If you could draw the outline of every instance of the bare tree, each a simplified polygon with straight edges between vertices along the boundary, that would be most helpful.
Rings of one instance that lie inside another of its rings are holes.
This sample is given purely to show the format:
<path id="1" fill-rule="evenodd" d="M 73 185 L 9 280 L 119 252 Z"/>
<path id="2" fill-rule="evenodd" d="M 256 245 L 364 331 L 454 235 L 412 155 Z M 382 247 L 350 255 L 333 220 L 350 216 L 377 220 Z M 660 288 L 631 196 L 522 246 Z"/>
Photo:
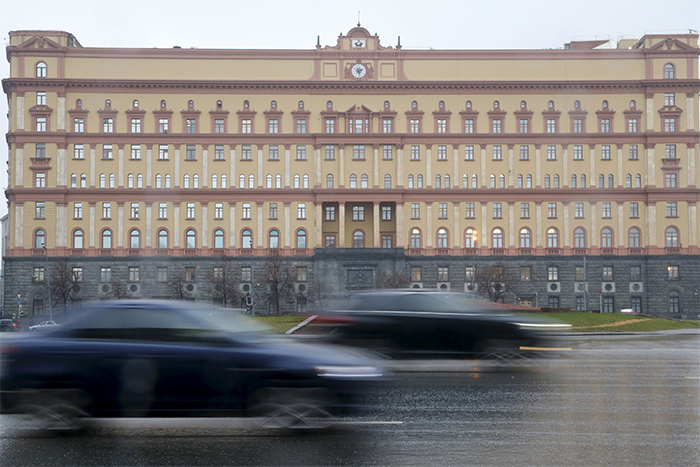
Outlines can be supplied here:
<path id="1" fill-rule="evenodd" d="M 294 276 L 289 266 L 289 262 L 279 255 L 271 255 L 265 264 L 267 271 L 263 282 L 266 286 L 267 290 L 267 303 L 273 314 L 277 315 L 280 314 L 280 303 L 282 299 L 292 298 L 294 295 Z"/>
<path id="2" fill-rule="evenodd" d="M 232 267 L 231 263 L 223 260 L 216 264 L 208 274 L 208 279 L 212 285 L 213 291 L 213 298 L 224 307 L 234 307 L 239 304 L 242 296 L 239 287 L 239 282 L 240 272 Z"/>
<path id="3" fill-rule="evenodd" d="M 169 274 L 168 287 L 170 294 L 173 299 L 180 300 L 185 300 L 191 298 L 191 294 L 186 290 L 187 283 L 185 273 L 182 269 L 178 269 Z"/>
<path id="4" fill-rule="evenodd" d="M 407 288 L 410 284 L 410 280 L 408 276 L 404 273 L 399 271 L 395 271 L 391 273 L 380 274 L 377 281 L 377 288 L 381 288 L 383 289 L 387 288 L 392 289 Z"/>
<path id="5" fill-rule="evenodd" d="M 475 279 L 478 286 L 478 293 L 493 302 L 504 302 L 506 296 L 513 291 L 515 282 L 514 278 L 510 271 L 501 262 L 488 268 L 477 271 Z"/>
<path id="6" fill-rule="evenodd" d="M 51 273 L 51 297 L 55 305 L 61 304 L 64 310 L 74 301 L 78 298 L 80 291 L 80 284 L 82 277 L 77 276 L 65 259 L 59 259 L 53 266 Z"/>
<path id="7" fill-rule="evenodd" d="M 114 278 L 110 284 L 110 289 L 108 294 L 111 298 L 119 300 L 120 299 L 125 299 L 132 298 L 132 294 L 129 292 L 127 284 L 119 279 Z"/>
<path id="8" fill-rule="evenodd" d="M 315 309 L 322 310 L 327 309 L 329 303 L 334 291 L 330 283 L 322 279 L 316 278 L 307 292 L 307 299 L 313 304 Z"/>

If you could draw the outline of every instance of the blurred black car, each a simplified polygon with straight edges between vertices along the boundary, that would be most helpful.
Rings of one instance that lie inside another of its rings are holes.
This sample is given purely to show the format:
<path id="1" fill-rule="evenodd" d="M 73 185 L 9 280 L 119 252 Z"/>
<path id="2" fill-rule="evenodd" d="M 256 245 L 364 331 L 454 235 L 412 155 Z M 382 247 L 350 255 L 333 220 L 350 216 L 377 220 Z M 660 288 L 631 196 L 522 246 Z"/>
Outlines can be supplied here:
<path id="1" fill-rule="evenodd" d="M 22 325 L 20 321 L 16 319 L 4 318 L 0 320 L 0 332 L 18 332 L 22 330 Z"/>
<path id="2" fill-rule="evenodd" d="M 352 296 L 346 307 L 319 315 L 313 322 L 315 326 L 326 327 L 327 340 L 337 343 L 367 348 L 392 358 L 465 357 L 469 356 L 506 358 L 544 355 L 548 352 L 561 350 L 562 341 L 554 337 L 553 332 L 570 329 L 569 325 L 549 322 L 531 317 L 496 311 L 490 308 L 487 303 L 473 299 L 469 294 L 410 289 L 406 290 L 387 290 L 358 293 Z"/>
<path id="3" fill-rule="evenodd" d="M 280 336 L 262 334 L 258 324 L 236 314 L 218 317 L 211 312 L 181 302 L 115 301 L 93 306 L 78 318 L 44 333 L 34 333 L 2 340 L 0 358 L 0 391 L 3 413 L 29 413 L 42 427 L 57 429 L 79 429 L 85 417 L 219 416 L 261 416 L 267 426 L 307 428 L 326 424 L 332 417 L 351 412 L 371 382 L 381 379 L 382 371 L 365 355 L 353 349 L 341 349 L 291 342 Z"/>

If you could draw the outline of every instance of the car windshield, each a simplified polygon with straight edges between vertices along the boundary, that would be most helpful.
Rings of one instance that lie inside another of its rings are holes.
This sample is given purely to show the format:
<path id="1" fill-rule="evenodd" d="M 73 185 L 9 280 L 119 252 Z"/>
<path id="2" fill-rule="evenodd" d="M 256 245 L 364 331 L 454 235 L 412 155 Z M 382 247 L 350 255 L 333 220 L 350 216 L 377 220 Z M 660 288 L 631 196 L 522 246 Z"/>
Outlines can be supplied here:
<path id="1" fill-rule="evenodd" d="M 398 311 L 421 312 L 447 312 L 451 313 L 484 312 L 486 307 L 480 306 L 480 301 L 472 299 L 466 294 L 443 292 L 438 293 L 408 292 L 407 293 L 359 294 L 352 297 L 349 306 L 350 310 L 377 311 Z"/>

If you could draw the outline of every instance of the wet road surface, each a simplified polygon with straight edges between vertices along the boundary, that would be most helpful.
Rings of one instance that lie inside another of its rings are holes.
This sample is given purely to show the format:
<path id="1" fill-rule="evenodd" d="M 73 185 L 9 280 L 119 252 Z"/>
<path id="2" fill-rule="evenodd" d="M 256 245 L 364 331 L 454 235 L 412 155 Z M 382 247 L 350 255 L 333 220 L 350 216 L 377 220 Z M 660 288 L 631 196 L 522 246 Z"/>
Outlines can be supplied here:
<path id="1" fill-rule="evenodd" d="M 0 416 L 0 466 L 73 465 L 423 465 L 653 466 L 700 465 L 700 334 L 678 334 L 611 336 L 581 336 L 572 339 L 568 357 L 515 365 L 473 361 L 402 362 L 395 365 L 394 380 L 372 396 L 372 407 L 355 419 L 319 433 L 288 434 L 259 429 L 249 420 L 224 419 L 128 420 L 101 420 L 82 435 L 60 436 L 18 428 L 13 417 Z"/>

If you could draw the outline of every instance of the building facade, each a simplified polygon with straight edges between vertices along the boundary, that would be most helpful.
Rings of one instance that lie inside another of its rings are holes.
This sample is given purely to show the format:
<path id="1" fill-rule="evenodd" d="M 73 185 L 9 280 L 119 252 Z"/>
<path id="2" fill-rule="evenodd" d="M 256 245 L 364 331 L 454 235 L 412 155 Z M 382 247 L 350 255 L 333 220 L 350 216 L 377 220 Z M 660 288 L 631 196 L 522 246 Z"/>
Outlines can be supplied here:
<path id="1" fill-rule="evenodd" d="M 558 50 L 411 50 L 381 44 L 379 37 L 358 26 L 338 38 L 337 44 L 308 50 L 125 49 L 82 47 L 70 33 L 50 31 L 12 31 L 7 52 L 12 74 L 2 82 L 9 101 L 8 210 L 3 273 L 5 310 L 16 308 L 19 293 L 32 314 L 46 313 L 49 300 L 47 282 L 59 268 L 68 268 L 76 282 L 70 300 L 107 299 L 115 279 L 123 283 L 132 297 L 168 297 L 171 278 L 184 274 L 188 299 L 212 301 L 211 271 L 223 263 L 234 268 L 244 290 L 260 296 L 269 256 L 281 256 L 295 273 L 295 297 L 284 301 L 284 307 L 304 309 L 307 289 L 322 279 L 336 292 L 376 286 L 380 278 L 397 272 L 409 278 L 411 286 L 474 291 L 477 271 L 497 264 L 517 277 L 509 301 L 540 306 L 609 311 L 631 308 L 644 313 L 696 316 L 700 313 L 700 261 L 698 203 L 700 196 L 698 34 L 647 35 L 636 40 L 573 42 Z"/>

